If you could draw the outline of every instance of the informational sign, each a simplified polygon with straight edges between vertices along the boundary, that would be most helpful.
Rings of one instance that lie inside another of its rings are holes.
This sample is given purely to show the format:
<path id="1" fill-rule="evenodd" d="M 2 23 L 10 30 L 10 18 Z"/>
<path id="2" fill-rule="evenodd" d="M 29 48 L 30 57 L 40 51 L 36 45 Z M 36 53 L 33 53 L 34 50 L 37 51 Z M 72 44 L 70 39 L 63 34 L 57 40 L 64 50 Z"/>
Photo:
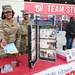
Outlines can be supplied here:
<path id="1" fill-rule="evenodd" d="M 34 26 L 29 25 L 28 28 L 28 64 L 29 62 L 28 66 L 31 67 L 33 67 L 37 59 L 37 55 L 36 44 L 36 26 L 32 25 Z"/>
<path id="2" fill-rule="evenodd" d="M 31 75 L 75 75 L 75 68 L 74 64 L 75 66 L 75 61 L 73 62 L 67 63 L 67 64 L 55 66 L 47 69 L 40 72 L 38 72 L 34 74 Z"/>
<path id="3" fill-rule="evenodd" d="M 66 54 L 67 62 L 74 60 L 75 60 L 75 47 L 74 49 L 70 49 L 66 50 Z"/>
<path id="4" fill-rule="evenodd" d="M 54 26 L 40 26 L 40 58 L 43 59 L 50 60 L 51 61 L 55 61 L 56 59 L 56 27 Z"/>
<path id="5" fill-rule="evenodd" d="M 74 15 L 75 13 L 75 5 L 63 4 L 58 4 L 48 3 L 34 2 L 25 2 L 24 5 L 24 9 L 29 11 L 31 13 L 35 13 L 39 14 L 37 13 L 42 14 L 52 14 L 56 15 L 54 14 L 58 15 L 60 14 L 63 15 L 61 14 L 65 15 L 67 14 L 68 15 Z M 31 6 L 32 8 L 33 9 L 30 8 Z"/>
<path id="6" fill-rule="evenodd" d="M 45 60 L 54 61 L 56 60 L 56 26 L 46 25 L 48 26 L 44 25 L 39 25 L 41 26 L 37 25 L 29 25 L 28 28 L 28 66 L 32 68 L 35 64 L 37 60 L 37 59 L 41 59 Z"/>

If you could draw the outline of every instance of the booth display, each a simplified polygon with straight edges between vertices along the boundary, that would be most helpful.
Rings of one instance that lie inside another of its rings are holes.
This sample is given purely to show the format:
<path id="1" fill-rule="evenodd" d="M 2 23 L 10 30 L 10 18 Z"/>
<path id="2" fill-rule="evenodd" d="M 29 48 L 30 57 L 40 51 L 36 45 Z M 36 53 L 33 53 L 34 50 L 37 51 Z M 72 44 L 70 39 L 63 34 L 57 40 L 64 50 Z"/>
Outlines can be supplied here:
<path id="1" fill-rule="evenodd" d="M 41 59 L 45 60 L 54 61 L 56 60 L 56 40 L 58 43 L 57 39 L 57 35 L 56 37 L 57 31 L 63 30 L 64 31 L 66 23 L 69 21 L 69 17 L 70 15 L 74 15 L 74 9 L 75 7 L 73 5 L 59 4 L 55 4 L 43 3 L 29 2 L 25 2 L 25 10 L 28 10 L 31 14 L 33 13 L 35 17 L 37 15 L 37 17 L 33 18 L 34 20 L 33 26 L 34 25 L 36 26 L 35 30 L 36 28 L 36 42 L 35 46 L 36 44 L 36 48 L 35 51 L 36 49 L 35 55 L 36 53 L 36 60 Z M 51 28 L 48 26 L 56 26 L 55 28 Z M 60 44 L 61 46 L 65 45 L 65 43 L 61 43 Z M 34 53 L 30 52 L 32 54 L 28 54 L 30 55 L 34 55 Z M 31 46 L 32 48 L 32 45 L 33 44 L 29 43 Z M 28 8 L 30 7 L 32 7 L 32 9 Z M 38 17 L 38 15 L 39 15 L 41 16 Z M 65 40 L 63 41 L 65 42 Z M 60 53 L 62 53 L 61 51 Z M 29 56 L 31 57 L 33 56 Z M 29 61 L 31 61 L 30 59 Z M 29 4 L 29 7 L 28 6 Z M 44 15 L 46 16 L 43 16 Z M 65 57 L 66 59 L 66 56 Z"/>
<path id="2" fill-rule="evenodd" d="M 33 17 L 34 21 L 33 25 L 28 25 L 28 54 L 23 55 L 16 57 L 18 56 L 13 56 L 6 58 L 0 59 L 0 67 L 5 64 L 7 64 L 12 63 L 14 66 L 14 62 L 16 61 L 17 62 L 19 66 L 15 66 L 15 67 L 12 71 L 12 72 L 5 73 L 2 75 L 75 75 L 75 65 L 74 67 L 75 61 L 75 49 L 71 50 L 72 51 L 68 50 L 64 50 L 58 49 L 56 51 L 57 43 L 57 28 L 60 32 L 60 30 L 64 30 L 65 25 L 69 20 L 69 16 L 72 15 L 74 16 L 75 12 L 75 6 L 73 5 L 56 4 L 43 3 L 29 2 L 25 2 L 25 7 L 24 9 L 29 11 L 30 13 L 35 15 L 35 14 L 39 14 L 44 15 L 44 14 L 48 15 L 44 18 L 43 17 L 39 17 L 39 19 Z M 12 60 L 15 58 L 20 59 L 20 62 L 19 60 Z M 32 9 L 29 8 L 32 7 Z M 0 74 L 1 75 L 2 71 Z M 62 16 L 63 14 L 64 16 Z M 61 18 L 63 17 L 63 19 Z M 42 20 L 40 19 L 42 18 Z M 65 41 L 64 39 L 63 41 Z M 64 43 L 63 45 L 65 45 Z M 67 58 L 69 59 L 66 59 Z M 66 60 L 63 60 L 64 59 Z M 22 65 L 19 65 L 20 64 Z"/>
<path id="3" fill-rule="evenodd" d="M 50 24 L 53 26 L 54 24 L 56 27 L 56 31 L 57 29 L 56 33 L 58 30 L 58 34 L 60 30 L 64 31 L 65 30 L 65 26 L 66 24 L 69 20 L 70 16 L 74 16 L 75 10 L 74 12 L 75 6 L 73 5 L 61 4 L 57 4 L 43 3 L 30 2 L 26 2 L 25 5 L 25 10 L 28 10 L 29 12 L 34 14 L 34 16 L 39 14 L 43 15 L 42 14 L 44 15 L 45 14 L 48 16 L 44 16 L 45 21 L 41 21 L 38 23 L 37 24 L 38 26 L 39 24 L 39 54 L 36 55 L 39 55 L 39 59 L 49 60 L 48 59 L 51 61 L 53 60 L 50 59 L 53 58 L 51 59 L 55 59 L 53 61 L 58 60 L 57 59 L 56 57 L 52 57 L 50 56 L 51 58 L 50 57 L 49 59 L 48 53 L 52 53 L 50 54 L 55 56 L 58 55 L 56 56 L 63 60 L 64 58 L 65 60 L 63 61 L 67 62 L 66 59 L 67 61 L 66 57 L 66 53 L 65 48 L 66 50 L 65 41 L 63 38 L 63 42 L 64 42 L 63 44 L 61 39 L 61 43 L 58 43 L 61 45 L 61 49 L 59 48 L 56 55 L 54 55 L 54 54 L 56 50 L 54 49 L 56 46 L 56 41 L 55 43 L 56 39 L 53 38 L 55 37 L 49 38 L 49 34 L 48 31 L 54 31 L 52 30 L 48 30 L 45 26 L 44 28 L 45 24 L 46 26 Z M 55 68 L 54 70 L 55 66 L 51 71 L 51 69 L 42 73 L 40 72 L 41 73 L 36 73 L 32 75 L 62 75 L 61 74 L 64 75 L 71 75 L 73 74 L 70 70 L 69 73 L 64 73 L 64 70 L 62 70 L 60 74 L 57 74 L 59 73 L 55 73 Z M 51 21 L 50 17 L 52 14 L 54 17 L 54 22 Z M 64 50 L 65 51 L 61 50 L 63 46 L 65 46 Z M 40 16 L 38 21 L 41 20 L 41 16 Z M 63 65 L 64 69 L 67 67 L 68 67 L 66 64 L 65 68 Z M 50 44 L 51 45 L 53 45 L 49 48 L 48 48 Z M 50 20 L 50 21 L 51 22 L 48 22 L 47 23 L 47 18 L 48 20 L 49 21 Z M 30 7 L 32 7 L 32 9 L 28 8 Z M 73 66 L 72 64 L 69 66 Z M 75 68 L 71 69 L 74 70 Z M 35 23 L 36 24 L 36 20 Z M 43 26 L 41 26 L 42 24 Z M 50 52 L 49 50 L 50 48 Z M 56 72 L 58 72 L 57 70 Z M 28 6 L 29 4 L 29 7 Z M 34 19 L 35 21 L 35 18 Z M 48 42 L 50 43 L 47 43 Z M 49 73 L 46 73 L 47 72 Z"/>
<path id="4" fill-rule="evenodd" d="M 56 26 L 54 25 L 52 25 L 54 20 L 51 20 L 49 24 L 49 19 L 48 21 L 46 20 L 47 21 L 43 20 L 39 20 L 38 22 L 37 17 L 36 15 L 36 21 L 33 22 L 36 22 L 36 25 L 29 25 L 28 28 L 28 46 L 29 44 L 28 49 L 29 49 L 28 52 L 28 57 L 29 55 L 28 59 L 29 57 L 28 63 L 29 61 L 29 67 L 33 67 L 38 59 L 47 60 L 51 61 L 55 61 L 56 59 Z M 42 22 L 45 22 L 45 24 L 40 23 Z"/>

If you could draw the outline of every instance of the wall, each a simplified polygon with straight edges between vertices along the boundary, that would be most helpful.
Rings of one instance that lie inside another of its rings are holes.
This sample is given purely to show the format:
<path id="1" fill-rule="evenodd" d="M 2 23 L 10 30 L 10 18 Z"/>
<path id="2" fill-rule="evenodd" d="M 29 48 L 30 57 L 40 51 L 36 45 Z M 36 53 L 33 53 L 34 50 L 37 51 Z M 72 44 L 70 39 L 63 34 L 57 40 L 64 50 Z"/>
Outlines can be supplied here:
<path id="1" fill-rule="evenodd" d="M 2 6 L 3 5 L 11 5 L 15 13 L 14 17 L 15 15 L 15 18 L 18 14 L 21 18 L 22 15 L 21 10 L 24 10 L 24 1 L 22 0 L 12 0 L 14 1 L 10 0 L 0 0 L 0 16 L 1 18 Z"/>

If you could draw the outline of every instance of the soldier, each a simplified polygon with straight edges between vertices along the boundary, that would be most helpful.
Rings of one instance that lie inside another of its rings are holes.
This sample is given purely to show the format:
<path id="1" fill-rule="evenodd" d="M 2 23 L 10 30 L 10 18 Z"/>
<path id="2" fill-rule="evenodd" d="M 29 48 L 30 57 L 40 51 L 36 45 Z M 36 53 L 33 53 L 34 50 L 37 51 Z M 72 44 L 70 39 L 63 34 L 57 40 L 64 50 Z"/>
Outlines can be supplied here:
<path id="1" fill-rule="evenodd" d="M 21 27 L 21 42 L 20 46 L 21 50 L 20 48 L 22 54 L 27 53 L 28 49 L 28 25 L 30 25 L 31 24 L 29 20 L 28 21 L 29 14 L 27 10 L 22 10 L 23 20 L 19 22 L 19 23 Z"/>
<path id="2" fill-rule="evenodd" d="M 0 51 L 0 58 L 1 57 L 5 56 L 4 51 L 3 53 L 3 47 L 7 44 L 11 43 L 15 43 L 16 46 L 19 51 L 20 46 L 21 34 L 20 26 L 18 22 L 14 20 L 13 21 L 14 12 L 11 6 L 9 5 L 3 5 L 2 8 L 3 9 L 2 12 L 2 21 L 0 23 L 0 34 L 1 32 L 0 39 L 0 50 L 1 52 L 2 50 L 2 54 Z"/>

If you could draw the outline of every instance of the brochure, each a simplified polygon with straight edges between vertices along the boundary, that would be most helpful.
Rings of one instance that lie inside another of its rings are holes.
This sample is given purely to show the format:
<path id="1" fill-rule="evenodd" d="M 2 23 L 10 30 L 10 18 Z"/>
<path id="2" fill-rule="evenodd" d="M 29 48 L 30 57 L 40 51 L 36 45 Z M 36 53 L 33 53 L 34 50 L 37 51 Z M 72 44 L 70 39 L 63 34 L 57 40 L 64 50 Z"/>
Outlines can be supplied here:
<path id="1" fill-rule="evenodd" d="M 11 44 L 7 44 L 4 48 L 5 53 L 12 54 L 18 53 L 18 51 L 14 43 L 9 43 Z"/>
<path id="2" fill-rule="evenodd" d="M 1 73 L 5 73 L 13 71 L 13 66 L 12 68 L 11 64 L 6 64 L 2 66 L 1 67 Z"/>
<path id="3" fill-rule="evenodd" d="M 66 54 L 67 62 L 74 60 L 75 60 L 75 48 L 71 49 L 66 50 Z"/>

